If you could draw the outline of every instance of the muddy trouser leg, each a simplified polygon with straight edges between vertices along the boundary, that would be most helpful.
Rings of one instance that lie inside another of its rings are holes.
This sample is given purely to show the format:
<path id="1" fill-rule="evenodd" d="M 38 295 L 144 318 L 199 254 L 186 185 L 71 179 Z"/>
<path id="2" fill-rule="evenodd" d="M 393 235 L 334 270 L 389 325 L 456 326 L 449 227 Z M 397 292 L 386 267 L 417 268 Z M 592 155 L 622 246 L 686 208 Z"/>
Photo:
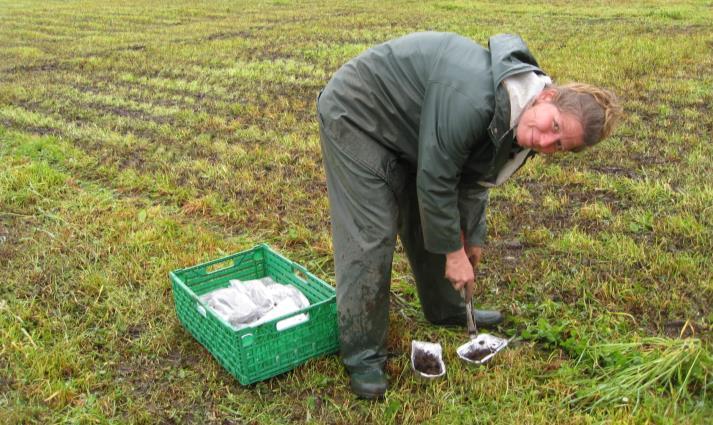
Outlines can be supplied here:
<path id="1" fill-rule="evenodd" d="M 456 324 L 465 325 L 465 304 L 459 293 L 453 289 L 452 285 L 445 277 L 445 255 L 431 253 L 425 250 L 415 183 L 415 179 L 408 179 L 399 203 L 400 216 L 398 233 L 405 250 L 415 278 L 418 293 L 424 314 L 427 320 L 435 324 Z"/>
<path id="2" fill-rule="evenodd" d="M 375 143 L 358 158 L 347 154 L 340 145 L 351 142 L 350 137 L 365 137 L 357 131 L 344 129 L 337 141 L 320 124 L 320 137 L 329 197 L 335 266 L 338 319 L 340 335 L 340 353 L 347 370 L 351 373 L 383 368 L 387 357 L 386 342 L 388 326 L 389 293 L 393 253 L 395 248 L 397 225 L 397 203 L 386 177 L 393 155 Z M 371 146 L 360 140 L 360 146 Z"/>

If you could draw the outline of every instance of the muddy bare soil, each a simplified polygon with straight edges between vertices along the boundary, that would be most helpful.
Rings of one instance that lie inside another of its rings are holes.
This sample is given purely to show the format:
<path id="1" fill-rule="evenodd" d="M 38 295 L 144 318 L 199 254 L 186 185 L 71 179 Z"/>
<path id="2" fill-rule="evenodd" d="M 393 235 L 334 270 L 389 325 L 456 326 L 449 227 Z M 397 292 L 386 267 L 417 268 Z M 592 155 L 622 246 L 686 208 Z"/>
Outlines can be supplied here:
<path id="1" fill-rule="evenodd" d="M 442 369 L 437 357 L 429 352 L 423 351 L 417 351 L 414 356 L 414 367 L 420 372 L 430 375 L 438 375 L 442 373 Z"/>

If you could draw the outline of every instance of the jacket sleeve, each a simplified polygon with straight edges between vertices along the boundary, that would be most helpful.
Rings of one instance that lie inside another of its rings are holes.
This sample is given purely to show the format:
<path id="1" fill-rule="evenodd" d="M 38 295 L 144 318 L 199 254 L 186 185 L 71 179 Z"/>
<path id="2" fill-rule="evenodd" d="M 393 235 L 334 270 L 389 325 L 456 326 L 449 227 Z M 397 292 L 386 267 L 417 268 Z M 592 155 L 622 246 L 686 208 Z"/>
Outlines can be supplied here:
<path id="1" fill-rule="evenodd" d="M 458 185 L 462 169 L 474 142 L 487 127 L 488 111 L 477 107 L 476 103 L 447 84 L 433 82 L 427 88 L 421 113 L 419 135 L 419 146 L 417 172 L 417 189 L 425 248 L 430 252 L 443 254 L 452 252 L 462 247 L 460 239 L 461 222 L 458 205 Z"/>
<path id="2" fill-rule="evenodd" d="M 488 189 L 478 185 L 470 187 L 461 187 L 459 191 L 458 206 L 461 224 L 461 228 L 464 233 L 465 241 L 468 246 L 483 246 L 485 242 L 487 233 L 486 215 L 486 211 L 489 195 Z"/>

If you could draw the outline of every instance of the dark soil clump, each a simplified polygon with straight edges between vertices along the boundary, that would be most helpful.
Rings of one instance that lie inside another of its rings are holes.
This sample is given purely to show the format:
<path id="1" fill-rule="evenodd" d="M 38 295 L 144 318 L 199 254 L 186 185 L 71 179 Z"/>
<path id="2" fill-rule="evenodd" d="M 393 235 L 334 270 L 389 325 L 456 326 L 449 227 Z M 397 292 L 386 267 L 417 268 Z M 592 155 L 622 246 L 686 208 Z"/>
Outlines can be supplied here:
<path id="1" fill-rule="evenodd" d="M 437 357 L 429 352 L 423 351 L 416 351 L 414 355 L 414 365 L 415 369 L 422 373 L 430 375 L 438 375 L 442 373 L 442 369 Z"/>
<path id="2" fill-rule="evenodd" d="M 487 356 L 493 352 L 490 348 L 483 346 L 485 341 L 479 341 L 480 346 L 472 346 L 464 353 L 464 357 L 472 361 L 481 361 Z"/>

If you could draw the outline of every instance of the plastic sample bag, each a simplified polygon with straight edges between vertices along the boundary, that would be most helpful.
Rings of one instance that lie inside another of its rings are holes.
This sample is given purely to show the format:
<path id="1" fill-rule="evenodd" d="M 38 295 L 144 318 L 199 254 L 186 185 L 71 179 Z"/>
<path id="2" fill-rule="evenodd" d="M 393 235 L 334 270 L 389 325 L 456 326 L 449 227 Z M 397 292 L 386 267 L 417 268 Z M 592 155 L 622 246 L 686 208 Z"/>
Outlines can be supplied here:
<path id="1" fill-rule="evenodd" d="M 256 326 L 274 319 L 300 310 L 309 306 L 309 300 L 298 289 L 291 285 L 283 285 L 276 282 L 270 277 L 246 281 L 234 279 L 230 281 L 230 286 L 217 289 L 201 296 L 200 299 L 217 314 L 237 330 L 250 326 Z M 306 321 L 309 316 L 301 314 L 277 323 L 278 331 Z"/>

